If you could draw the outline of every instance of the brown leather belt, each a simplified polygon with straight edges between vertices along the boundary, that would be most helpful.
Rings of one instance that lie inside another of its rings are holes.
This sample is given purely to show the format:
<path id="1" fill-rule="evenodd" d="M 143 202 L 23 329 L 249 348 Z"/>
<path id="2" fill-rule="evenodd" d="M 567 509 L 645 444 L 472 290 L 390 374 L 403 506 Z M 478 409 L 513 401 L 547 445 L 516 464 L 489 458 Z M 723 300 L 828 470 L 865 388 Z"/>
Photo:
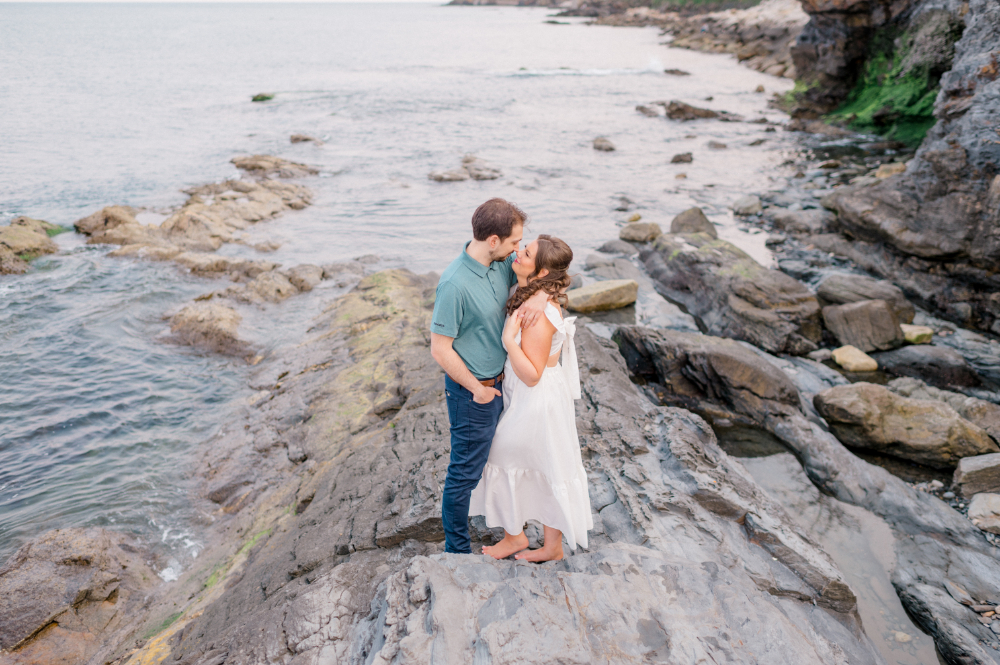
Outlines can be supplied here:
<path id="1" fill-rule="evenodd" d="M 502 373 L 495 378 L 483 380 L 478 381 L 485 387 L 494 387 L 497 382 L 502 382 L 504 378 L 504 373 Z M 454 382 L 454 379 L 449 376 Z"/>
<path id="2" fill-rule="evenodd" d="M 504 373 L 502 373 L 494 379 L 480 380 L 481 384 L 486 387 L 494 387 L 497 382 L 502 382 L 504 378 Z"/>

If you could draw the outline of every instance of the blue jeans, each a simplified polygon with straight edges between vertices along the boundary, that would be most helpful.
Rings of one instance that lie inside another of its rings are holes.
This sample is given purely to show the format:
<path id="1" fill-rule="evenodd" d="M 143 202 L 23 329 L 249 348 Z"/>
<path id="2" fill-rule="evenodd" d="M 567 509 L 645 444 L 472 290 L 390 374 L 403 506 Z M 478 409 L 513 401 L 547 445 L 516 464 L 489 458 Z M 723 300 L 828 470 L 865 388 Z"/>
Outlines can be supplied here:
<path id="1" fill-rule="evenodd" d="M 468 527 L 469 508 L 471 492 L 480 481 L 503 406 L 503 396 L 497 396 L 488 404 L 476 404 L 471 392 L 446 376 L 445 389 L 450 423 L 451 441 L 450 461 L 443 491 L 442 518 L 445 535 L 445 551 L 453 553 L 472 553 Z M 499 381 L 494 388 L 502 392 L 502 385 Z"/>

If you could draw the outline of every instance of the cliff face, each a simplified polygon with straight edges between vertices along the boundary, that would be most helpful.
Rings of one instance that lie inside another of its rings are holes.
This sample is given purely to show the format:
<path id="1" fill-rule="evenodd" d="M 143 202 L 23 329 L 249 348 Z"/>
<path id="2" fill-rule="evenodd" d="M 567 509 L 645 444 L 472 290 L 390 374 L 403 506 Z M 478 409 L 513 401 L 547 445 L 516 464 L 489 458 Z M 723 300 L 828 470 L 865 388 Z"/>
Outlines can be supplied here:
<path id="1" fill-rule="evenodd" d="M 934 124 L 906 172 L 872 186 L 841 188 L 823 203 L 837 212 L 840 230 L 857 241 L 855 251 L 878 259 L 869 261 L 878 273 L 896 282 L 914 298 L 966 326 L 1000 333 L 1000 277 L 996 273 L 1000 252 L 1000 92 L 1000 6 L 992 0 L 971 0 L 945 16 L 952 3 L 928 0 L 910 5 L 908 19 L 913 26 L 941 25 L 956 18 L 965 24 L 961 39 L 955 45 L 952 67 L 942 76 L 934 107 Z M 811 46 L 808 25 L 796 50 L 798 69 L 810 65 L 814 80 L 823 81 L 838 71 L 851 49 L 825 49 Z M 834 16 L 814 14 L 813 19 L 818 25 Z M 851 22 L 839 14 L 843 32 Z M 825 54 L 808 61 L 801 59 L 810 54 Z M 909 56 L 916 61 L 921 54 L 912 49 Z"/>

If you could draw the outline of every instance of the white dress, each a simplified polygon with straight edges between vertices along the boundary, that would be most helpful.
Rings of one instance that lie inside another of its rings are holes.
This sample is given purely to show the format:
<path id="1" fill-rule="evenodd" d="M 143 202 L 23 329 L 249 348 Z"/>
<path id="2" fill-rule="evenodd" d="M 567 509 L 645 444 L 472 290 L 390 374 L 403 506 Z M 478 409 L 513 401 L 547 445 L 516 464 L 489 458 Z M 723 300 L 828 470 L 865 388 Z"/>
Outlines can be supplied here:
<path id="1" fill-rule="evenodd" d="M 587 531 L 593 528 L 587 477 L 583 467 L 575 420 L 574 399 L 580 399 L 580 381 L 574 340 L 576 316 L 563 319 L 558 308 L 549 302 L 545 310 L 546 316 L 556 328 L 549 357 L 563 348 L 559 364 L 544 369 L 539 382 L 530 388 L 515 375 L 508 357 L 504 369 L 503 394 L 504 406 L 481 479 L 471 496 L 470 515 L 484 515 L 488 527 L 502 527 L 510 534 L 521 533 L 526 520 L 533 519 L 561 531 L 572 550 L 578 545 L 587 548 Z M 520 332 L 515 341 L 520 344 Z"/>

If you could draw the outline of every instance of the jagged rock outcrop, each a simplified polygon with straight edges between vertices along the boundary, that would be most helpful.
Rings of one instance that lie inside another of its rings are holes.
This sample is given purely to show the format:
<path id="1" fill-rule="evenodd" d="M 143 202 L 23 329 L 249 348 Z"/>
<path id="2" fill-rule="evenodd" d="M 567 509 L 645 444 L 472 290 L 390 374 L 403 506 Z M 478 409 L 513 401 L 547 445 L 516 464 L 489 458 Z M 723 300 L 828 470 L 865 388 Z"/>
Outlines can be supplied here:
<path id="1" fill-rule="evenodd" d="M 173 340 L 178 343 L 202 348 L 213 352 L 239 356 L 246 355 L 249 350 L 249 344 L 238 337 L 238 326 L 243 318 L 233 309 L 218 303 L 206 302 L 196 302 L 184 307 L 170 318 L 170 327 Z"/>
<path id="2" fill-rule="evenodd" d="M 160 581 L 132 540 L 124 534 L 97 528 L 54 530 L 25 544 L 0 569 L 0 661 L 14 665 L 48 663 L 85 663 L 101 648 L 103 635 L 121 629 L 134 628 L 144 606 L 146 594 Z"/>
<path id="3" fill-rule="evenodd" d="M 589 550 L 543 566 L 440 552 L 440 493 L 447 462 L 448 425 L 441 373 L 429 355 L 427 329 L 435 280 L 398 270 L 371 275 L 315 321 L 312 340 L 263 367 L 255 382 L 264 394 L 243 420 L 225 428 L 206 459 L 206 494 L 220 506 L 220 529 L 229 529 L 231 545 L 206 555 L 203 569 L 190 573 L 177 621 L 143 645 L 141 654 L 185 665 L 213 662 L 430 662 L 465 663 L 488 657 L 491 662 L 548 663 L 571 656 L 579 663 L 607 658 L 640 660 L 757 662 L 763 652 L 787 662 L 882 662 L 860 627 L 853 594 L 829 559 L 789 525 L 790 521 L 739 464 L 720 450 L 707 423 L 682 409 L 654 406 L 631 382 L 615 347 L 581 327 L 577 333 L 584 397 L 578 404 L 578 423 L 595 514 Z M 167 595 L 153 609 L 148 622 L 155 623 L 174 600 Z M 475 540 L 490 543 L 494 534 L 473 519 Z M 189 599 L 187 589 L 214 570 L 209 583 Z M 134 645 L 125 641 L 115 653 L 126 656 Z"/>
<path id="4" fill-rule="evenodd" d="M 890 8 L 859 2 L 823 0 L 805 0 L 804 7 L 813 15 L 796 48 L 804 61 L 796 66 L 801 76 L 813 71 L 818 105 L 827 111 L 842 99 L 853 82 L 851 71 L 859 71 L 874 27 L 890 24 L 915 36 L 899 66 L 943 73 L 934 107 L 934 123 L 906 171 L 873 184 L 842 187 L 823 200 L 825 205 L 838 213 L 837 226 L 855 242 L 839 244 L 834 237 L 815 244 L 821 248 L 851 258 L 868 270 L 897 284 L 915 301 L 967 327 L 1000 332 L 1000 282 L 993 268 L 1000 259 L 1000 146 L 991 120 L 1000 110 L 1000 68 L 996 46 L 1000 41 L 1000 6 L 990 0 L 934 2 L 923 0 L 895 3 Z M 948 24 L 962 37 L 952 46 L 946 38 Z M 895 80 L 906 81 L 906 72 L 895 72 Z"/>
<path id="5" fill-rule="evenodd" d="M 0 227 L 0 250 L 6 250 L 23 260 L 29 260 L 36 257 L 58 251 L 57 245 L 52 241 L 50 236 L 60 232 L 61 228 L 51 223 L 23 216 L 14 219 L 8 226 Z M 0 275 L 4 272 L 0 267 Z"/>
<path id="6" fill-rule="evenodd" d="M 700 328 L 711 334 L 747 341 L 773 353 L 804 354 L 814 350 L 821 337 L 820 308 L 816 298 L 805 286 L 782 272 L 766 268 L 727 241 L 715 239 L 704 233 L 665 234 L 658 237 L 651 248 L 644 249 L 640 255 L 660 294 L 669 300 L 677 303 L 698 320 Z"/>
<path id="7" fill-rule="evenodd" d="M 255 176 L 264 178 L 272 176 L 283 178 L 298 178 L 318 174 L 318 169 L 306 165 L 270 155 L 257 155 L 233 158 L 230 162 L 240 169 Z"/>
<path id="8" fill-rule="evenodd" d="M 188 190 L 189 198 L 183 206 L 159 225 L 145 225 L 137 222 L 135 209 L 121 206 L 108 207 L 77 221 L 74 226 L 79 233 L 89 236 L 87 243 L 122 245 L 123 254 L 139 254 L 141 250 L 156 250 L 150 258 L 171 259 L 184 250 L 200 252 L 216 251 L 223 243 L 234 242 L 236 233 L 255 223 L 272 218 L 289 209 L 302 209 L 311 202 L 311 192 L 300 185 L 264 179 L 256 182 L 238 180 L 206 185 Z"/>
<path id="9" fill-rule="evenodd" d="M 738 371 L 717 372 L 712 369 L 721 348 L 732 358 L 737 354 L 731 341 L 719 339 L 690 340 L 682 333 L 623 325 L 614 335 L 632 372 L 651 384 L 647 393 L 667 404 L 676 403 L 674 385 L 692 386 L 693 405 L 717 427 L 724 429 L 737 423 L 732 415 L 772 436 L 795 454 L 812 482 L 824 492 L 844 502 L 865 508 L 886 520 L 894 532 L 896 564 L 891 579 L 903 605 L 920 626 L 934 637 L 937 648 L 949 663 L 1000 663 L 1000 653 L 986 645 L 996 642 L 993 632 L 979 620 L 979 614 L 954 600 L 947 590 L 957 582 L 977 602 L 1000 597 L 1000 564 L 992 547 L 965 517 L 935 497 L 917 491 L 883 469 L 867 463 L 850 453 L 829 431 L 807 404 L 824 386 L 829 386 L 828 368 L 804 359 L 782 360 L 746 345 Z M 798 390 L 801 406 L 797 409 L 785 383 L 773 371 L 781 371 Z M 770 368 L 750 359 L 753 354 L 766 361 Z"/>

